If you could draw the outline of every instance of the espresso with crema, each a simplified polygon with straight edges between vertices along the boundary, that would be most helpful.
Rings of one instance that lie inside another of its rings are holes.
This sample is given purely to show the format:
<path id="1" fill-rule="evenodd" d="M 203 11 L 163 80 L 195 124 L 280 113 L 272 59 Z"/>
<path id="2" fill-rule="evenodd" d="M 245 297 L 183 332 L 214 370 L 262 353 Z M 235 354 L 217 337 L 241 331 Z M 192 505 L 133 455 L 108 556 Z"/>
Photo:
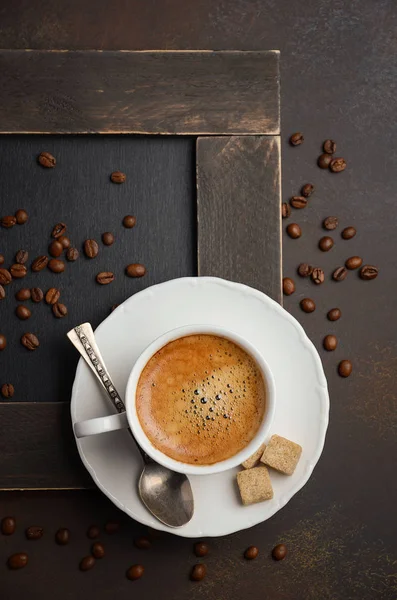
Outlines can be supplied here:
<path id="1" fill-rule="evenodd" d="M 253 358 L 239 346 L 230 340 L 216 335 L 198 334 L 180 338 L 165 345 L 150 359 L 141 373 L 136 392 L 136 410 L 141 425 L 147 437 L 156 448 L 169 457 L 181 462 L 198 465 L 210 465 L 232 457 L 246 446 L 255 436 L 263 419 L 266 408 L 266 386 L 259 368 Z"/>

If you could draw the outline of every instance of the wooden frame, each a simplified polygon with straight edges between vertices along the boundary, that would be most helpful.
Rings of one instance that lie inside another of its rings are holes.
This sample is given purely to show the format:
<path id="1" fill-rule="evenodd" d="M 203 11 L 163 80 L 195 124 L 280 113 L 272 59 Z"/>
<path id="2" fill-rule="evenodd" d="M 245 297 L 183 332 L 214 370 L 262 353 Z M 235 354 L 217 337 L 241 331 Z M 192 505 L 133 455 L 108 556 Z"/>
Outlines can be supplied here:
<path id="1" fill-rule="evenodd" d="M 198 274 L 218 276 L 242 282 L 264 291 L 276 300 L 281 302 L 280 128 L 279 51 L 250 52 L 174 51 L 114 52 L 88 51 L 80 52 L 56 51 L 2 50 L 0 54 L 0 72 L 3 78 L 0 90 L 0 133 L 64 133 L 195 135 L 197 139 L 196 165 L 197 175 L 198 251 Z M 92 486 L 91 479 L 79 461 L 71 428 L 68 403 L 0 403 L 0 489 L 72 489 Z M 232 223 L 233 235 L 228 231 Z"/>

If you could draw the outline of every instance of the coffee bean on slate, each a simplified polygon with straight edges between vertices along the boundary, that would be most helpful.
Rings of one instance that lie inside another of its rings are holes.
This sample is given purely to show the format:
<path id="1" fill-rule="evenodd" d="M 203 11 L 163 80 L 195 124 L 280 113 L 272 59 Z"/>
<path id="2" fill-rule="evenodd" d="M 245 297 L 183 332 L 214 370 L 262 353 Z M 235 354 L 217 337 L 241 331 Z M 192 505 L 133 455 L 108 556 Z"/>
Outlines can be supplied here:
<path id="1" fill-rule="evenodd" d="M 58 529 L 55 535 L 55 540 L 58 545 L 66 545 L 69 543 L 70 539 L 70 531 L 66 528 L 62 528 Z"/>
<path id="2" fill-rule="evenodd" d="M 340 158 L 334 158 L 331 162 L 329 166 L 330 171 L 334 173 L 338 173 L 343 171 L 347 168 L 347 164 L 344 158 L 338 157 Z"/>
<path id="3" fill-rule="evenodd" d="M 368 265 L 364 265 L 360 270 L 360 278 L 364 280 L 371 280 L 375 279 L 378 275 L 378 269 L 376 266 Z"/>
<path id="4" fill-rule="evenodd" d="M 301 189 L 301 194 L 306 198 L 310 197 L 314 191 L 314 185 L 310 183 L 306 183 Z"/>
<path id="5" fill-rule="evenodd" d="M 200 581 L 204 579 L 206 575 L 207 569 L 206 570 L 206 565 L 202 564 L 197 564 L 193 566 L 193 567 L 190 574 L 190 579 L 193 581 Z"/>
<path id="6" fill-rule="evenodd" d="M 115 277 L 113 273 L 111 272 L 102 272 L 97 274 L 96 279 L 97 283 L 102 284 L 100 285 L 105 285 L 109 284 L 114 281 Z"/>
<path id="7" fill-rule="evenodd" d="M 39 539 L 43 536 L 44 531 L 42 527 L 38 526 L 29 526 L 25 531 L 26 538 L 29 540 L 35 541 Z"/>
<path id="8" fill-rule="evenodd" d="M 1 393 L 4 398 L 11 398 L 14 396 L 15 390 L 13 385 L 9 383 L 6 383 L 2 385 L 1 389 Z"/>
<path id="9" fill-rule="evenodd" d="M 103 244 L 107 246 L 111 246 L 114 242 L 115 240 L 114 235 L 110 232 L 106 232 L 102 234 L 102 240 Z"/>
<path id="10" fill-rule="evenodd" d="M 293 239 L 297 239 L 297 238 L 301 237 L 302 234 L 301 229 L 299 225 L 295 223 L 292 223 L 287 226 L 286 230 L 288 235 Z"/>
<path id="11" fill-rule="evenodd" d="M 14 517 L 7 516 L 9 517 L 4 517 L 1 522 L 1 533 L 4 535 L 11 535 L 15 532 L 16 526 L 16 521 Z"/>
<path id="12" fill-rule="evenodd" d="M 49 245 L 48 250 L 49 254 L 53 257 L 58 257 L 62 254 L 63 250 L 63 247 L 61 243 L 57 240 L 53 240 Z"/>
<path id="13" fill-rule="evenodd" d="M 88 528 L 87 532 L 87 536 L 89 539 L 93 539 L 98 538 L 100 534 L 100 530 L 98 526 L 94 525 L 92 525 Z"/>
<path id="14" fill-rule="evenodd" d="M 278 561 L 282 560 L 286 557 L 287 553 L 287 547 L 283 544 L 279 544 L 274 547 L 272 551 L 272 555 L 273 559 Z"/>
<path id="15" fill-rule="evenodd" d="M 15 262 L 22 265 L 26 263 L 28 259 L 29 255 L 27 251 L 23 250 L 19 250 L 16 254 L 15 258 Z"/>
<path id="16" fill-rule="evenodd" d="M 338 341 L 335 335 L 330 334 L 326 336 L 325 337 L 323 341 L 323 346 L 325 350 L 330 351 L 334 351 L 338 345 Z"/>
<path id="17" fill-rule="evenodd" d="M 297 209 L 301 209 L 306 207 L 308 201 L 306 200 L 308 199 L 303 196 L 294 196 L 290 199 L 290 203 L 293 208 Z"/>
<path id="18" fill-rule="evenodd" d="M 38 257 L 32 262 L 31 268 L 33 272 L 39 272 L 43 270 L 47 265 L 49 261 L 48 257 L 43 255 Z"/>
<path id="19" fill-rule="evenodd" d="M 63 272 L 65 269 L 65 263 L 61 260 L 53 258 L 48 263 L 48 268 L 53 272 L 58 274 Z"/>
<path id="20" fill-rule="evenodd" d="M 58 302 L 52 305 L 52 309 L 53 313 L 56 318 L 61 318 L 65 317 L 68 313 L 67 307 L 63 304 Z"/>
<path id="21" fill-rule="evenodd" d="M 146 272 L 146 269 L 144 265 L 138 263 L 134 263 L 127 266 L 125 270 L 126 274 L 130 277 L 134 277 L 135 278 L 144 276 Z"/>
<path id="22" fill-rule="evenodd" d="M 1 284 L 0 287 L 0 300 L 4 299 L 6 297 L 6 293 L 4 288 Z"/>
<path id="23" fill-rule="evenodd" d="M 6 348 L 7 344 L 7 340 L 5 335 L 0 333 L 0 351 L 2 351 Z"/>
<path id="24" fill-rule="evenodd" d="M 310 313 L 314 311 L 316 307 L 314 302 L 312 299 L 308 298 L 305 298 L 301 300 L 300 305 L 302 310 L 307 313 Z"/>
<path id="25" fill-rule="evenodd" d="M 95 558 L 92 556 L 85 556 L 80 562 L 79 567 L 81 571 L 87 571 L 91 569 L 95 566 Z"/>
<path id="26" fill-rule="evenodd" d="M 87 239 L 84 243 L 84 249 L 85 255 L 89 258 L 94 258 L 97 256 L 99 249 L 98 245 L 96 241 L 91 239 Z"/>
<path id="27" fill-rule="evenodd" d="M 38 303 L 42 301 L 44 297 L 44 294 L 41 288 L 35 287 L 30 290 L 31 292 L 31 299 L 34 303 Z"/>
<path id="28" fill-rule="evenodd" d="M 323 142 L 323 149 L 325 153 L 332 154 L 334 154 L 336 151 L 336 144 L 334 140 L 329 139 Z"/>
<path id="29" fill-rule="evenodd" d="M 136 219 L 134 216 L 130 215 L 126 215 L 123 219 L 123 226 L 126 228 L 133 228 L 136 224 Z"/>
<path id="30" fill-rule="evenodd" d="M 326 153 L 319 155 L 317 162 L 318 166 L 322 169 L 327 169 L 329 166 L 332 160 L 332 156 Z"/>
<path id="31" fill-rule="evenodd" d="M 54 156 L 48 152 L 41 152 L 38 157 L 38 161 L 40 165 L 46 168 L 51 168 L 55 167 L 56 163 L 56 160 Z"/>
<path id="32" fill-rule="evenodd" d="M 23 209 L 18 209 L 16 213 L 15 212 L 15 216 L 17 224 L 21 225 L 26 223 L 28 220 L 28 213 Z"/>
<path id="33" fill-rule="evenodd" d="M 113 183 L 121 184 L 125 182 L 126 180 L 126 176 L 123 172 L 119 171 L 114 171 L 116 172 L 111 173 L 110 178 Z"/>
<path id="34" fill-rule="evenodd" d="M 302 277 L 306 277 L 310 276 L 313 272 L 313 267 L 310 265 L 306 263 L 301 263 L 298 268 L 298 274 Z"/>
<path id="35" fill-rule="evenodd" d="M 26 288 L 22 288 L 16 292 L 15 297 L 18 301 L 25 301 L 31 298 L 31 293 L 30 289 Z"/>
<path id="36" fill-rule="evenodd" d="M 209 551 L 209 548 L 207 544 L 203 542 L 197 542 L 194 546 L 194 552 L 197 557 L 202 557 L 207 555 Z"/>
<path id="37" fill-rule="evenodd" d="M 142 565 L 136 564 L 137 565 L 133 565 L 127 570 L 126 575 L 129 580 L 135 580 L 139 579 L 143 576 L 144 572 L 144 568 Z"/>
<path id="38" fill-rule="evenodd" d="M 337 217 L 333 216 L 328 216 L 330 217 L 325 218 L 323 222 L 323 225 L 324 229 L 329 230 L 335 230 L 337 227 L 339 222 Z"/>
<path id="39" fill-rule="evenodd" d="M 63 248 L 64 249 L 68 249 L 70 246 L 70 239 L 65 235 L 61 235 L 58 239 L 58 240 L 61 244 Z"/>
<path id="40" fill-rule="evenodd" d="M 12 228 L 16 223 L 16 217 L 15 217 L 11 215 L 7 215 L 9 216 L 5 216 L 1 217 L 0 222 L 1 226 L 4 228 Z"/>
<path id="41" fill-rule="evenodd" d="M 339 319 L 341 316 L 341 310 L 338 308 L 333 308 L 328 311 L 327 316 L 328 320 L 333 321 L 339 320 Z"/>
<path id="42" fill-rule="evenodd" d="M 151 542 L 149 538 L 144 536 L 142 536 L 134 540 L 134 543 L 137 548 L 147 550 L 145 549 L 149 549 L 151 546 Z"/>
<path id="43" fill-rule="evenodd" d="M 73 262 L 77 260 L 79 257 L 79 252 L 76 248 L 72 247 L 69 247 L 66 253 L 66 257 L 69 262 Z"/>
<path id="44" fill-rule="evenodd" d="M 0 255 L 0 265 L 4 264 L 5 260 L 4 256 L 1 254 Z"/>
<path id="45" fill-rule="evenodd" d="M 362 266 L 363 261 L 361 257 L 357 256 L 352 256 L 345 261 L 345 265 L 347 269 L 352 270 L 354 270 Z"/>
<path id="46" fill-rule="evenodd" d="M 37 337 L 33 334 L 31 333 L 25 333 L 21 338 L 21 342 L 24 347 L 29 350 L 32 351 L 36 350 L 39 346 L 39 341 Z"/>
<path id="47" fill-rule="evenodd" d="M 341 237 L 345 240 L 349 240 L 353 238 L 356 234 L 356 230 L 353 226 L 349 226 L 349 227 L 344 228 L 342 232 L 341 233 Z"/>
<path id="48" fill-rule="evenodd" d="M 340 376 L 345 378 L 350 376 L 352 372 L 352 364 L 350 360 L 345 359 L 340 362 L 338 366 L 338 372 Z"/>
<path id="49" fill-rule="evenodd" d="M 290 137 L 289 141 L 292 146 L 297 146 L 302 144 L 304 140 L 304 137 L 302 133 L 301 132 L 297 132 L 293 134 Z"/>
<path id="50" fill-rule="evenodd" d="M 286 203 L 282 203 L 282 218 L 288 218 L 291 214 L 291 209 L 290 205 Z"/>
<path id="51" fill-rule="evenodd" d="M 30 318 L 31 316 L 31 311 L 26 306 L 22 305 L 18 305 L 16 308 L 15 312 L 17 317 L 21 320 L 26 320 Z"/>
<path id="52" fill-rule="evenodd" d="M 51 236 L 52 237 L 56 239 L 64 235 L 65 235 L 67 227 L 65 223 L 61 222 L 59 223 L 58 223 L 54 226 L 52 231 Z"/>
<path id="53" fill-rule="evenodd" d="M 347 269 L 344 267 L 337 267 L 339 268 L 335 269 L 332 275 L 332 278 L 336 281 L 342 281 L 346 278 L 347 274 Z"/>
<path id="54" fill-rule="evenodd" d="M 93 544 L 91 550 L 92 554 L 96 559 L 100 559 L 104 557 L 105 553 L 105 551 L 104 547 L 101 543 L 97 542 Z"/>
<path id="55" fill-rule="evenodd" d="M 111 521 L 112 522 L 107 522 L 104 527 L 106 533 L 109 534 L 113 534 L 119 531 L 120 527 L 120 523 Z"/>
<path id="56" fill-rule="evenodd" d="M 52 287 L 46 292 L 45 299 L 46 303 L 50 305 L 53 305 L 58 302 L 58 301 L 60 297 L 60 290 L 56 288 Z"/>
<path id="57" fill-rule="evenodd" d="M 11 283 L 12 279 L 11 273 L 6 269 L 2 268 L 0 268 L 0 284 L 4 286 L 5 285 L 9 285 L 7 284 Z"/>
<path id="58" fill-rule="evenodd" d="M 25 265 L 16 263 L 11 266 L 10 271 L 11 274 L 14 279 L 20 279 L 26 276 L 27 272 Z"/>
<path id="59" fill-rule="evenodd" d="M 319 247 L 321 251 L 326 252 L 333 248 L 334 243 L 333 239 L 329 236 L 323 236 L 319 241 Z"/>
<path id="60" fill-rule="evenodd" d="M 251 546 L 247 548 L 244 553 L 244 558 L 248 560 L 251 560 L 256 559 L 259 553 L 259 551 L 257 547 L 255 546 Z"/>
<path id="61" fill-rule="evenodd" d="M 289 277 L 285 277 L 284 279 L 283 277 L 283 291 L 284 295 L 288 296 L 294 293 L 295 291 L 295 285 L 294 281 L 290 278 Z"/>
<path id="62" fill-rule="evenodd" d="M 318 267 L 314 268 L 312 273 L 311 276 L 313 282 L 318 285 L 323 283 L 325 279 L 324 271 L 320 268 L 316 268 Z"/>
<path id="63" fill-rule="evenodd" d="M 27 554 L 22 552 L 23 553 L 18 553 L 14 554 L 8 558 L 7 564 L 10 569 L 15 570 L 23 568 L 27 565 L 28 561 L 28 556 Z"/>

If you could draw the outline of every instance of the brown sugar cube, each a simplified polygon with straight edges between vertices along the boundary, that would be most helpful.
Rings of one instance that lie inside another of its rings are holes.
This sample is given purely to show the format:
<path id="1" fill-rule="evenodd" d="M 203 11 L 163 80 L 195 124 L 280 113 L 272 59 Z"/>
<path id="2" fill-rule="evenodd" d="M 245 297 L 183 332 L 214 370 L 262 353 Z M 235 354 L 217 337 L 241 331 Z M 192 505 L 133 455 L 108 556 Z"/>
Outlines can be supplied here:
<path id="1" fill-rule="evenodd" d="M 299 445 L 283 437 L 277 435 L 273 435 L 264 452 L 261 461 L 268 466 L 284 474 L 289 475 L 293 474 L 302 452 L 302 447 Z"/>
<path id="2" fill-rule="evenodd" d="M 257 465 L 265 449 L 266 445 L 262 444 L 258 449 L 257 451 L 253 453 L 250 457 L 243 462 L 242 465 L 245 469 L 249 469 Z"/>
<path id="3" fill-rule="evenodd" d="M 237 473 L 237 481 L 242 501 L 244 505 L 248 505 L 264 501 L 273 498 L 273 491 L 268 470 L 265 466 L 259 466 L 251 469 L 244 470 Z"/>

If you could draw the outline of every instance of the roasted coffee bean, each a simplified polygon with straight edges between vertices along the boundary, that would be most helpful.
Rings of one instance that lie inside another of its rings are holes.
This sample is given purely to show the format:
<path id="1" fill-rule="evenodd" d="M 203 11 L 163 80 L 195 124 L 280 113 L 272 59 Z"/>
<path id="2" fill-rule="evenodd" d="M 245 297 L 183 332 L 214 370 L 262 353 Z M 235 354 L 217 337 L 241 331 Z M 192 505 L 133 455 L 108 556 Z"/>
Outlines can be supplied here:
<path id="1" fill-rule="evenodd" d="M 46 168 L 51 168 L 55 167 L 56 163 L 56 160 L 54 156 L 48 152 L 41 152 L 38 157 L 38 161 L 40 165 Z"/>
<path id="2" fill-rule="evenodd" d="M 3 255 L 1 253 L 0 256 L 0 265 L 3 265 L 5 261 L 5 259 Z"/>
<path id="3" fill-rule="evenodd" d="M 21 342 L 24 347 L 29 350 L 32 351 L 36 350 L 39 346 L 39 341 L 37 337 L 34 334 L 30 333 L 25 333 L 21 338 Z"/>
<path id="4" fill-rule="evenodd" d="M 325 279 L 324 271 L 320 268 L 316 267 L 318 268 L 314 268 L 312 273 L 311 276 L 313 282 L 318 285 L 323 283 Z"/>
<path id="5" fill-rule="evenodd" d="M 53 305 L 57 303 L 60 297 L 60 290 L 57 290 L 59 289 L 53 287 L 49 289 L 46 293 L 45 298 L 46 303 L 50 305 Z"/>
<path id="6" fill-rule="evenodd" d="M 93 544 L 91 550 L 92 554 L 96 559 L 100 559 L 104 557 L 105 556 L 105 552 L 104 547 L 101 543 L 97 542 Z"/>
<path id="7" fill-rule="evenodd" d="M 54 226 L 52 231 L 51 236 L 52 237 L 56 239 L 61 237 L 61 236 L 65 235 L 67 227 L 65 223 L 61 222 L 59 223 L 58 223 Z"/>
<path id="8" fill-rule="evenodd" d="M 282 203 L 282 218 L 288 218 L 291 214 L 291 207 L 286 203 Z"/>
<path id="9" fill-rule="evenodd" d="M 346 278 L 347 274 L 347 269 L 344 267 L 337 267 L 339 268 L 335 269 L 332 275 L 332 278 L 336 281 L 342 281 Z"/>
<path id="10" fill-rule="evenodd" d="M 300 305 L 302 310 L 307 313 L 310 313 L 314 311 L 316 307 L 314 302 L 312 299 L 308 298 L 305 298 L 301 300 Z"/>
<path id="11" fill-rule="evenodd" d="M 66 528 L 62 528 L 58 529 L 55 535 L 55 540 L 58 545 L 66 545 L 69 543 L 70 539 L 70 531 Z"/>
<path id="12" fill-rule="evenodd" d="M 21 320 L 26 320 L 30 318 L 31 316 L 31 311 L 26 306 L 22 305 L 18 305 L 16 308 L 15 312 L 17 317 Z"/>
<path id="13" fill-rule="evenodd" d="M 330 154 L 334 154 L 336 151 L 336 145 L 335 141 L 328 139 L 323 144 L 323 149 L 325 153 Z"/>
<path id="14" fill-rule="evenodd" d="M 31 289 L 31 299 L 34 303 L 38 303 L 42 301 L 44 297 L 44 294 L 41 288 L 36 287 Z"/>
<path id="15" fill-rule="evenodd" d="M 5 335 L 0 333 L 0 351 L 2 351 L 6 348 L 7 344 L 7 340 Z"/>
<path id="16" fill-rule="evenodd" d="M 298 132 L 291 135 L 289 140 L 291 145 L 293 146 L 297 146 L 302 144 L 304 140 L 304 137 L 302 133 L 300 132 Z"/>
<path id="17" fill-rule="evenodd" d="M 103 244 L 107 246 L 111 246 L 114 242 L 115 240 L 114 235 L 110 232 L 106 232 L 102 234 L 102 240 Z"/>
<path id="18" fill-rule="evenodd" d="M 259 553 L 259 551 L 257 547 L 255 546 L 251 546 L 247 548 L 244 553 L 244 558 L 247 560 L 252 560 L 256 559 Z"/>
<path id="19" fill-rule="evenodd" d="M 10 215 L 2 217 L 1 216 L 0 223 L 3 228 L 12 228 L 16 223 L 16 217 L 12 216 L 13 215 Z"/>
<path id="20" fill-rule="evenodd" d="M 22 265 L 26 263 L 28 259 L 29 255 L 27 251 L 23 250 L 19 250 L 16 254 L 15 258 L 15 262 Z"/>
<path id="21" fill-rule="evenodd" d="M 27 273 L 27 269 L 26 269 L 25 265 L 16 263 L 15 264 L 11 266 L 10 270 L 11 276 L 15 279 L 19 279 L 25 277 Z"/>
<path id="22" fill-rule="evenodd" d="M 333 321 L 334 321 L 338 320 L 341 316 L 341 310 L 338 308 L 334 308 L 330 310 L 329 310 L 327 314 L 327 316 L 328 320 Z"/>
<path id="23" fill-rule="evenodd" d="M 283 277 L 283 291 L 284 295 L 288 296 L 294 293 L 295 291 L 295 285 L 294 281 L 290 278 L 289 277 L 285 277 L 284 279 Z"/>
<path id="24" fill-rule="evenodd" d="M 126 274 L 130 277 L 134 277 L 135 278 L 144 276 L 146 272 L 146 269 L 144 265 L 136 263 L 127 266 L 125 270 Z"/>
<path id="25" fill-rule="evenodd" d="M 345 265 L 347 269 L 352 270 L 354 270 L 362 266 L 363 261 L 361 257 L 357 256 L 352 256 L 345 261 Z"/>
<path id="26" fill-rule="evenodd" d="M 56 318 L 61 318 L 65 317 L 68 313 L 67 307 L 63 304 L 58 302 L 52 305 L 52 309 L 53 313 Z"/>
<path id="27" fill-rule="evenodd" d="M 31 293 L 30 289 L 26 288 L 23 288 L 16 292 L 15 297 L 18 301 L 25 301 L 31 298 Z"/>
<path id="28" fill-rule="evenodd" d="M 87 536 L 89 539 L 93 539 L 98 538 L 100 534 L 100 530 L 99 527 L 95 525 L 91 525 L 87 531 Z"/>
<path id="29" fill-rule="evenodd" d="M 337 339 L 335 335 L 330 334 L 326 336 L 325 337 L 323 341 L 323 346 L 325 350 L 330 351 L 334 351 L 337 347 L 338 343 Z"/>
<path id="30" fill-rule="evenodd" d="M 70 239 L 65 235 L 61 235 L 58 239 L 58 240 L 61 244 L 63 248 L 64 249 L 68 249 L 70 246 Z"/>
<path id="31" fill-rule="evenodd" d="M 353 226 L 349 226 L 344 229 L 343 230 L 341 233 L 341 237 L 345 240 L 349 240 L 353 238 L 356 234 L 356 230 Z"/>
<path id="32" fill-rule="evenodd" d="M 350 360 L 345 359 L 340 362 L 338 366 L 338 372 L 340 376 L 345 378 L 350 376 L 352 372 L 352 364 Z"/>
<path id="33" fill-rule="evenodd" d="M 126 215 L 123 219 L 123 226 L 126 228 L 133 228 L 136 224 L 136 219 L 134 216 L 130 215 Z"/>
<path id="34" fill-rule="evenodd" d="M 111 272 L 102 272 L 97 274 L 96 279 L 97 283 L 102 284 L 100 285 L 105 285 L 109 284 L 114 281 L 115 277 L 113 273 Z"/>
<path id="35" fill-rule="evenodd" d="M 332 156 L 326 153 L 319 155 L 317 162 L 318 166 L 322 169 L 327 169 L 329 166 L 332 160 Z"/>
<path id="36" fill-rule="evenodd" d="M 23 209 L 19 209 L 15 214 L 15 216 L 17 224 L 21 225 L 26 223 L 28 220 L 28 213 Z"/>
<path id="37" fill-rule="evenodd" d="M 206 565 L 202 564 L 197 564 L 193 566 L 193 567 L 190 574 L 190 579 L 193 581 L 200 581 L 204 579 L 206 575 L 207 569 L 206 570 Z"/>
<path id="38" fill-rule="evenodd" d="M 344 158 L 339 157 L 332 160 L 329 166 L 330 171 L 334 173 L 338 173 L 343 171 L 347 168 L 347 164 Z"/>
<path id="39" fill-rule="evenodd" d="M 293 208 L 297 209 L 301 209 L 306 207 L 308 201 L 306 200 L 308 199 L 303 196 L 294 196 L 290 199 L 290 203 Z"/>
<path id="40" fill-rule="evenodd" d="M 48 268 L 53 272 L 58 274 L 63 272 L 65 269 L 65 263 L 61 260 L 53 258 L 48 263 Z"/>
<path id="41" fill-rule="evenodd" d="M 292 223 L 287 226 L 286 231 L 289 236 L 293 239 L 297 239 L 297 238 L 301 237 L 302 234 L 301 229 L 299 225 L 295 223 Z"/>
<path id="42" fill-rule="evenodd" d="M 302 277 L 306 277 L 310 276 L 313 272 L 313 267 L 310 265 L 306 263 L 301 263 L 298 268 L 298 274 Z"/>
<path id="43" fill-rule="evenodd" d="M 1 284 L 0 287 L 0 300 L 2 300 L 6 297 L 6 293 L 4 288 Z"/>
<path id="44" fill-rule="evenodd" d="M 301 194 L 306 198 L 310 197 L 314 191 L 314 185 L 310 183 L 306 183 L 301 189 Z"/>
<path id="45" fill-rule="evenodd" d="M 38 257 L 32 262 L 31 268 L 33 272 L 39 272 L 43 270 L 47 265 L 49 261 L 48 257 L 43 255 Z"/>
<path id="46" fill-rule="evenodd" d="M 81 571 L 87 571 L 91 569 L 95 566 L 95 558 L 92 556 L 85 556 L 80 562 L 79 567 Z"/>
<path id="47" fill-rule="evenodd" d="M 329 236 L 323 236 L 319 241 L 319 249 L 324 252 L 326 252 L 333 248 L 334 243 L 333 239 Z"/>
<path id="48" fill-rule="evenodd" d="M 286 557 L 287 553 L 287 547 L 283 544 L 278 544 L 273 548 L 272 553 L 273 559 L 278 561 L 282 560 Z"/>
<path id="49" fill-rule="evenodd" d="M 49 245 L 48 250 L 49 254 L 53 257 L 59 257 L 62 253 L 64 249 L 61 243 L 57 240 L 53 240 Z"/>
<path id="50" fill-rule="evenodd" d="M 376 266 L 368 265 L 364 265 L 360 270 L 360 275 L 361 279 L 366 280 L 371 280 L 375 279 L 378 275 L 378 269 Z"/>
<path id="51" fill-rule="evenodd" d="M 76 261 L 79 257 L 79 252 L 76 248 L 72 247 L 69 247 L 66 253 L 66 257 L 68 261 L 72 262 Z"/>
<path id="52" fill-rule="evenodd" d="M 9 517 L 4 517 L 1 522 L 1 533 L 4 535 L 11 535 L 15 532 L 16 526 L 16 521 L 14 517 L 7 516 Z"/>
<path id="53" fill-rule="evenodd" d="M 38 526 L 31 526 L 26 529 L 25 534 L 27 539 L 30 540 L 35 541 L 39 539 L 43 536 L 44 531 L 42 527 Z"/>
<path id="54" fill-rule="evenodd" d="M 9 557 L 7 563 L 9 568 L 13 570 L 15 570 L 23 568 L 27 565 L 28 561 L 28 555 L 25 553 L 16 553 Z"/>
<path id="55" fill-rule="evenodd" d="M 15 390 L 13 385 L 9 383 L 5 383 L 7 384 L 3 384 L 1 388 L 1 393 L 4 398 L 12 398 L 14 395 Z"/>
<path id="56" fill-rule="evenodd" d="M 119 171 L 114 171 L 116 172 L 111 173 L 110 178 L 113 183 L 121 184 L 125 182 L 126 180 L 126 176 L 123 172 Z"/>
<path id="57" fill-rule="evenodd" d="M 107 522 L 104 527 L 106 533 L 109 534 L 113 534 L 119 531 L 120 527 L 120 523 L 118 522 Z"/>
<path id="58" fill-rule="evenodd" d="M 134 543 L 137 548 L 147 550 L 145 549 L 149 549 L 151 546 L 151 542 L 149 538 L 144 536 L 143 536 L 134 540 Z"/>
<path id="59" fill-rule="evenodd" d="M 209 548 L 207 544 L 203 542 L 197 542 L 194 546 L 194 552 L 197 557 L 202 557 L 207 555 L 209 551 Z"/>
<path id="60" fill-rule="evenodd" d="M 139 579 L 143 576 L 144 572 L 144 568 L 142 565 L 136 564 L 137 565 L 133 565 L 127 570 L 126 575 L 129 580 L 135 580 Z"/>
<path id="61" fill-rule="evenodd" d="M 339 222 L 337 217 L 333 216 L 328 216 L 330 217 L 325 218 L 323 222 L 323 225 L 324 229 L 329 230 L 335 230 L 337 227 Z"/>
<path id="62" fill-rule="evenodd" d="M 84 242 L 84 249 L 85 255 L 89 258 L 94 258 L 97 256 L 99 249 L 98 245 L 96 241 L 91 239 L 89 239 Z"/>
<path id="63" fill-rule="evenodd" d="M 11 283 L 12 279 L 11 273 L 6 269 L 2 268 L 0 268 L 0 284 L 4 286 L 5 285 L 9 285 L 7 284 Z"/>

